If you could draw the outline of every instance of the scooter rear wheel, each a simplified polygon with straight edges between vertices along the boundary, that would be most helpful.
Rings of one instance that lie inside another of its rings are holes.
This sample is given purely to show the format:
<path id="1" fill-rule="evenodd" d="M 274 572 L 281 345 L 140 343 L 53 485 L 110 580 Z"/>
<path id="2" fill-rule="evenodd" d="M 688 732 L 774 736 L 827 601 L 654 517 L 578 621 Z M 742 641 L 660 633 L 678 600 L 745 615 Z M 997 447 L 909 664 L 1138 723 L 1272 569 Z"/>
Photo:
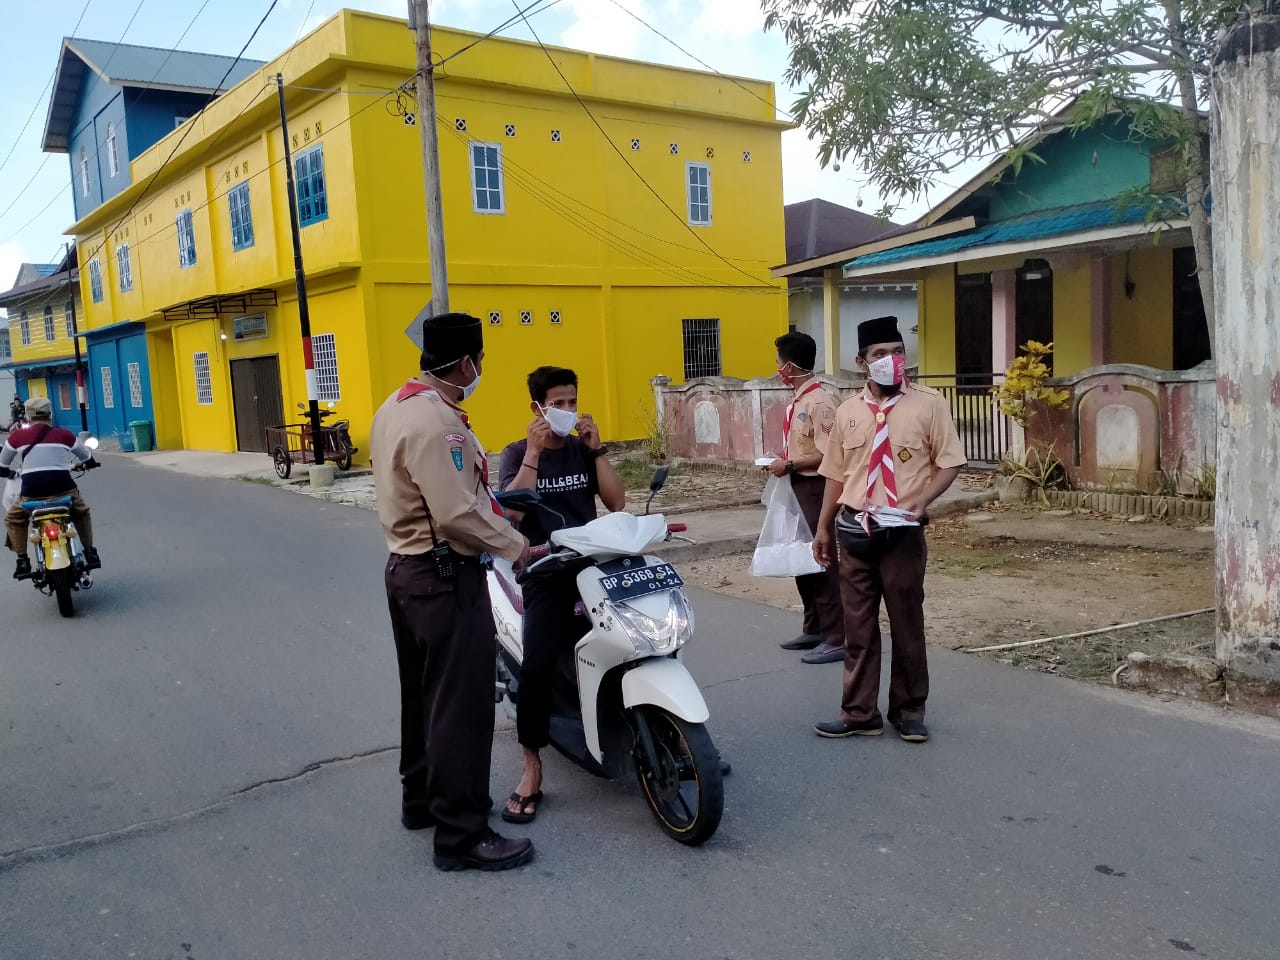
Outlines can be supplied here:
<path id="1" fill-rule="evenodd" d="M 59 570 L 51 571 L 49 575 L 51 579 L 57 602 L 59 613 L 65 618 L 74 617 L 73 587 L 74 573 L 70 567 Z"/>
<path id="2" fill-rule="evenodd" d="M 687 722 L 657 707 L 644 707 L 640 721 L 648 724 L 658 761 L 657 769 L 651 769 L 644 750 L 637 749 L 637 773 L 640 785 L 652 812 L 665 832 L 680 843 L 692 846 L 701 845 L 715 833 L 723 813 L 723 787 L 719 755 L 704 725 Z"/>

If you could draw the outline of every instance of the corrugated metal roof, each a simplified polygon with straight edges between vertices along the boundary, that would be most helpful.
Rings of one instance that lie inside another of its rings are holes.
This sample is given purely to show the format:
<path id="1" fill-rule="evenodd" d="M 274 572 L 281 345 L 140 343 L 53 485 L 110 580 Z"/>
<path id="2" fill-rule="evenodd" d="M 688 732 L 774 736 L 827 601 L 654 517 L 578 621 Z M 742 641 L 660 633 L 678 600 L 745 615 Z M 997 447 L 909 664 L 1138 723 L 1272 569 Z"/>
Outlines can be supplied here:
<path id="1" fill-rule="evenodd" d="M 846 264 L 847 269 L 896 263 L 924 257 L 933 257 L 963 250 L 1006 243 L 1027 242 L 1108 227 L 1143 222 L 1147 209 L 1136 204 L 1120 210 L 1112 201 L 1042 212 L 985 225 L 967 232 L 894 249 L 864 255 Z"/>
<path id="2" fill-rule="evenodd" d="M 117 43 L 79 38 L 64 38 L 43 137 L 42 149 L 48 152 L 66 152 L 83 79 L 87 70 L 92 70 L 110 84 L 211 94 L 229 89 L 263 66 L 263 62 L 220 55 Z M 225 74 L 227 80 L 219 86 Z"/>

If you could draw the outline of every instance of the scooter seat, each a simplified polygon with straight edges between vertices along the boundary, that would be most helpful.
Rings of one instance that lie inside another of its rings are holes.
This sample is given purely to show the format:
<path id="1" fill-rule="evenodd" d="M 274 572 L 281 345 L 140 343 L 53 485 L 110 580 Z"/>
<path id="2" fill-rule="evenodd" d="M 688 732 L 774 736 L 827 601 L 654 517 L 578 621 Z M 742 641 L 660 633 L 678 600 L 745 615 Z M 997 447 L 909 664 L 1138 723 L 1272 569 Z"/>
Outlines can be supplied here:
<path id="1" fill-rule="evenodd" d="M 72 504 L 72 499 L 68 496 L 47 500 L 37 500 L 21 502 L 20 506 L 26 513 L 31 514 L 43 510 L 63 508 L 70 508 Z"/>
<path id="2" fill-rule="evenodd" d="M 517 615 L 523 617 L 525 612 L 521 587 L 516 581 L 516 576 L 514 570 L 509 562 L 501 559 L 495 559 L 493 570 L 499 583 Z"/>

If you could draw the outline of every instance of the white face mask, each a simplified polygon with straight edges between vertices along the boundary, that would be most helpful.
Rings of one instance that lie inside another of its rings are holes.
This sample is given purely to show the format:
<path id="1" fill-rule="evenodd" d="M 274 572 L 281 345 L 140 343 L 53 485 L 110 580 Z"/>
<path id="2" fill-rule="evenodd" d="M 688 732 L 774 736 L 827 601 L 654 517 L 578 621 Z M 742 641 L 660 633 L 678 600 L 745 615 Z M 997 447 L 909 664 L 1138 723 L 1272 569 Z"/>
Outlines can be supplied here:
<path id="1" fill-rule="evenodd" d="M 540 407 L 542 414 L 547 421 L 553 433 L 561 437 L 567 437 L 575 430 L 579 418 L 577 412 L 552 407 L 548 408 Z"/>
<path id="2" fill-rule="evenodd" d="M 881 386 L 894 386 L 902 383 L 905 367 L 905 357 L 898 355 L 887 355 L 868 364 L 869 378 Z"/>
<path id="3" fill-rule="evenodd" d="M 481 379 L 481 374 L 477 371 L 474 379 L 468 384 L 462 387 L 462 399 L 466 401 L 477 389 Z"/>

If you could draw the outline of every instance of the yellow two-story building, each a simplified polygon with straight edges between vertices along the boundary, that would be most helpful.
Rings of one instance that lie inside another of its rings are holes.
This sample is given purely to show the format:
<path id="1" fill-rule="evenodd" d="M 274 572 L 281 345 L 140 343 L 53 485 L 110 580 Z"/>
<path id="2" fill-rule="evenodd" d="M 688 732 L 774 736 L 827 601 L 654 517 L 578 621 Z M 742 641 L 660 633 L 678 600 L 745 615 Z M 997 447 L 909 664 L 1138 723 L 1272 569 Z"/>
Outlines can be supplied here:
<path id="1" fill-rule="evenodd" d="M 529 420 L 525 375 L 540 364 L 566 365 L 580 371 L 583 409 L 593 413 L 610 439 L 638 438 L 649 430 L 652 377 L 749 376 L 772 370 L 772 339 L 787 328 L 784 288 L 767 270 L 784 252 L 780 123 L 773 108 L 773 85 L 519 42 L 436 28 L 438 122 L 451 304 L 486 323 L 485 386 L 469 404 L 491 448 L 522 435 Z M 265 427 L 298 417 L 295 404 L 306 399 L 276 74 L 282 73 L 320 399 L 336 402 L 363 451 L 373 411 L 419 364 L 404 329 L 430 298 L 420 134 L 413 91 L 414 47 L 406 21 L 348 10 L 339 13 L 131 161 L 131 184 L 75 223 L 89 331 L 129 322 L 144 323 L 159 446 L 265 451 Z"/>
<path id="2" fill-rule="evenodd" d="M 23 264 L 12 289 L 0 294 L 0 308 L 5 309 L 6 349 L 0 349 L 0 374 L 7 374 L 0 382 L 0 389 L 4 390 L 5 408 L 15 392 L 25 399 L 35 395 L 51 399 L 55 423 L 78 431 L 82 425 L 75 375 L 75 335 L 77 315 L 80 309 L 78 276 L 75 266 L 75 254 L 72 250 L 59 264 Z"/>

